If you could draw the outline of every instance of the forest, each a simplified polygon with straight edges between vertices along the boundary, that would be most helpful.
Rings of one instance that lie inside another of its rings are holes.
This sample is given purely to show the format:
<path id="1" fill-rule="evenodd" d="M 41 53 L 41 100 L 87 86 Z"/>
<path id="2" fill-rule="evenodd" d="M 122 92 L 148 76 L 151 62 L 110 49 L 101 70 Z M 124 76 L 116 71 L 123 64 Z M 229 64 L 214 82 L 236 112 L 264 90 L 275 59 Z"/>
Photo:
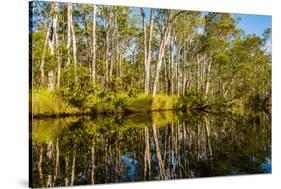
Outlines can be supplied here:
<path id="1" fill-rule="evenodd" d="M 271 28 L 267 28 L 261 36 L 246 33 L 243 29 L 237 26 L 239 19 L 234 19 L 233 14 L 179 10 L 148 8 L 134 8 L 122 6 L 96 5 L 35 1 L 30 3 L 29 16 L 30 62 L 30 88 L 31 108 L 33 116 L 41 117 L 62 116 L 80 114 L 107 114 L 145 112 L 169 110 L 194 111 L 228 111 L 236 113 L 250 111 L 264 111 L 271 112 L 271 50 L 267 49 L 267 44 L 271 39 Z"/>

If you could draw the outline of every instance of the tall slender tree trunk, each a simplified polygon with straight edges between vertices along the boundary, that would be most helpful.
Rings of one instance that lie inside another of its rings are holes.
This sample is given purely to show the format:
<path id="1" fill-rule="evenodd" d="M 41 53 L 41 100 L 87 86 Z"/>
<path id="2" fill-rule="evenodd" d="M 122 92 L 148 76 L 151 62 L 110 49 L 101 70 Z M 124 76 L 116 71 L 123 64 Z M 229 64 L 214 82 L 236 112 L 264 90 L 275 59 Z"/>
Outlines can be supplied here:
<path id="1" fill-rule="evenodd" d="M 180 84 L 180 71 L 179 73 L 180 67 L 180 54 L 181 48 L 180 46 L 177 53 L 176 64 L 176 85 L 177 95 L 179 98 Z"/>
<path id="2" fill-rule="evenodd" d="M 111 79 L 114 71 L 115 62 L 114 58 L 116 53 L 116 49 L 118 48 L 113 48 L 114 45 L 114 47 L 118 46 L 118 43 L 116 35 L 117 35 L 117 11 L 114 10 L 116 9 L 112 10 L 111 15 L 112 13 L 112 17 L 111 19 L 112 23 L 111 24 L 112 32 L 110 40 L 110 48 L 111 46 L 110 58 L 109 75 L 109 76 Z"/>
<path id="3" fill-rule="evenodd" d="M 144 92 L 147 93 L 149 92 L 150 80 L 150 71 L 151 59 L 152 41 L 153 34 L 154 22 L 156 16 L 156 12 L 155 9 L 151 9 L 150 18 L 149 37 L 148 42 L 147 39 L 147 35 L 146 22 L 146 18 L 144 8 L 141 8 L 141 12 L 143 19 L 143 32 L 144 38 L 143 36 L 144 54 Z"/>
<path id="4" fill-rule="evenodd" d="M 40 66 L 39 70 L 40 68 L 40 88 L 43 88 L 44 87 L 45 79 L 44 67 L 45 65 L 45 57 L 48 45 L 50 35 L 51 25 L 51 18 L 48 18 L 47 25 L 47 29 L 44 43 L 42 56 L 41 57 Z M 52 10 L 51 9 L 50 15 L 52 14 Z"/>
<path id="5" fill-rule="evenodd" d="M 171 51 L 172 47 L 172 46 L 171 42 L 172 44 L 172 40 L 171 38 L 169 45 L 168 61 L 168 69 L 167 67 L 168 73 L 168 82 L 167 80 L 168 84 L 168 94 L 170 94 L 171 96 L 172 92 L 172 57 L 171 59 L 172 55 L 172 49 Z"/>
<path id="6" fill-rule="evenodd" d="M 72 5 L 73 4 L 69 3 L 67 5 L 67 42 L 66 46 L 67 50 L 67 58 L 66 67 L 69 66 L 70 62 L 70 55 L 71 57 L 70 53 L 71 37 L 71 19 Z"/>
<path id="7" fill-rule="evenodd" d="M 206 73 L 205 89 L 205 96 L 206 98 L 209 92 L 210 80 L 210 75 L 212 64 L 212 60 L 210 60 L 209 62 L 208 60 L 208 65 Z"/>
<path id="8" fill-rule="evenodd" d="M 93 31 L 92 35 L 93 37 L 92 42 L 93 40 L 92 47 L 92 56 L 91 73 L 91 78 L 94 83 L 96 82 L 96 5 L 93 5 L 93 12 L 92 10 L 93 18 Z"/>
<path id="9" fill-rule="evenodd" d="M 57 78 L 56 87 L 59 88 L 60 86 L 61 69 L 61 56 L 59 46 L 58 31 L 57 33 L 58 23 L 58 3 L 53 3 L 54 9 L 53 26 L 53 37 L 52 37 L 54 46 L 53 44 L 54 51 L 57 57 Z"/>
<path id="10" fill-rule="evenodd" d="M 72 44 L 73 56 L 74 72 L 74 78 L 76 84 L 78 80 L 77 75 L 77 58 L 76 51 L 77 53 L 76 43 L 76 37 L 74 27 L 73 21 L 72 8 L 72 3 L 68 3 L 70 4 L 70 25 L 72 36 L 72 40 L 73 46 Z"/>
<path id="11" fill-rule="evenodd" d="M 108 87 L 109 77 L 109 66 L 110 50 L 109 52 L 110 48 L 110 39 L 111 23 L 111 11 L 112 7 L 110 7 L 106 10 L 108 10 L 108 14 L 107 19 L 105 22 L 106 23 L 105 28 L 106 26 L 106 45 L 105 62 L 105 87 Z"/>
<path id="12" fill-rule="evenodd" d="M 141 8 L 141 13 L 143 20 L 142 18 L 143 24 L 143 37 L 144 59 L 144 78 L 145 76 L 144 81 L 144 89 L 145 93 L 148 93 L 149 87 L 147 75 L 147 36 L 146 21 L 146 17 L 145 13 L 144 8 Z"/>
<path id="13" fill-rule="evenodd" d="M 172 24 L 170 20 L 171 12 L 168 19 L 168 20 L 163 37 L 161 40 L 160 46 L 159 49 L 158 57 L 156 65 L 156 74 L 153 87 L 153 95 L 154 97 L 157 93 L 159 78 L 162 64 L 162 60 L 164 55 L 165 47 L 168 41 L 169 41 Z"/>

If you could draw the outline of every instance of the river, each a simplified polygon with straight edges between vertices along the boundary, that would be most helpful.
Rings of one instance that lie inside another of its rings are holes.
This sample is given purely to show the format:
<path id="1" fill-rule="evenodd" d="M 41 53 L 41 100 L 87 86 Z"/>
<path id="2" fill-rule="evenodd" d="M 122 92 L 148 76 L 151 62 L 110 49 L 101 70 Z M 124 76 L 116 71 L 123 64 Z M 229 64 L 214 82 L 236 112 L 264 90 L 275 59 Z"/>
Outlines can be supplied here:
<path id="1" fill-rule="evenodd" d="M 91 184 L 128 182 L 150 180 L 158 180 L 203 177 L 237 175 L 264 173 L 271 173 L 271 124 L 270 115 L 262 112 L 250 115 L 235 115 L 223 113 L 214 114 L 206 113 L 200 113 L 196 114 L 166 111 L 143 114 L 119 115 L 108 115 L 92 117 L 89 116 L 34 120 L 32 122 L 30 143 L 32 147 L 31 158 L 32 162 L 31 169 L 33 187 L 64 186 Z"/>

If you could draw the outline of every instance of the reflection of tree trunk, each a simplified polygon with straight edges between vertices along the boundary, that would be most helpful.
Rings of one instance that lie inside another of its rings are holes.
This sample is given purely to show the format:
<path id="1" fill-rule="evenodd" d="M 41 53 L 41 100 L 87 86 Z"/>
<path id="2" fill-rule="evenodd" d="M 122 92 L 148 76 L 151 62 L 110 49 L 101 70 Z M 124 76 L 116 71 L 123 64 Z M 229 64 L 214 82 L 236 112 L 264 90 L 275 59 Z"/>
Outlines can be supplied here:
<path id="1" fill-rule="evenodd" d="M 118 159 L 119 152 L 119 148 L 118 143 L 116 143 L 115 148 L 115 181 L 117 184 L 118 180 L 118 170 L 119 172 L 118 166 L 118 164 L 119 160 L 118 162 L 119 157 Z M 118 136 L 119 136 L 117 132 L 117 142 L 118 140 L 119 142 L 119 137 Z"/>
<path id="2" fill-rule="evenodd" d="M 69 163 L 69 159 L 66 155 L 65 160 L 65 176 L 66 174 L 65 181 L 65 186 L 68 186 L 69 185 L 68 172 Z"/>
<path id="3" fill-rule="evenodd" d="M 198 122 L 197 123 L 197 161 L 199 161 L 200 157 L 200 126 Z"/>
<path id="4" fill-rule="evenodd" d="M 164 167 L 163 162 L 161 157 L 161 153 L 158 141 L 158 137 L 156 128 L 156 124 L 154 123 L 153 123 L 153 136 L 155 144 L 156 149 L 156 153 L 158 162 L 159 172 L 160 179 L 165 180 Z"/>
<path id="5" fill-rule="evenodd" d="M 205 116 L 205 128 L 207 135 L 207 144 L 209 152 L 210 157 L 212 157 L 212 151 L 210 139 L 210 132 L 209 125 L 209 121 Z"/>
<path id="6" fill-rule="evenodd" d="M 51 140 L 48 145 L 47 155 L 50 160 L 52 159 L 53 151 L 53 143 Z"/>
<path id="7" fill-rule="evenodd" d="M 150 178 L 151 176 L 151 158 L 150 151 L 149 134 L 149 130 L 146 126 L 144 129 L 145 141 L 145 145 L 144 162 L 144 179 L 146 179 L 147 177 L 147 171 L 148 173 L 148 178 Z"/>
<path id="8" fill-rule="evenodd" d="M 91 183 L 94 184 L 95 182 L 95 177 L 94 179 L 95 175 L 95 150 L 94 145 L 91 149 L 91 166 L 92 164 L 91 173 Z"/>
<path id="9" fill-rule="evenodd" d="M 40 152 L 39 157 L 38 168 L 40 180 L 41 186 L 43 186 L 43 178 L 42 167 L 43 153 L 43 147 L 44 146 L 40 145 Z"/>
<path id="10" fill-rule="evenodd" d="M 174 132 L 174 123 L 172 123 L 171 130 L 171 145 L 172 149 L 171 160 L 172 167 L 171 174 L 171 178 L 175 178 L 175 167 L 176 169 L 175 161 L 175 157 L 174 152 L 175 154 L 175 148 L 176 150 L 174 143 L 175 145 Z"/>
<path id="11" fill-rule="evenodd" d="M 50 161 L 53 159 L 53 152 L 54 154 L 53 145 L 53 141 L 50 141 L 48 145 L 47 156 Z M 48 178 L 46 184 L 47 187 L 52 187 L 53 185 L 53 177 L 49 172 Z"/>
<path id="12" fill-rule="evenodd" d="M 164 142 L 164 149 L 163 162 L 166 163 L 167 151 L 167 145 L 169 138 L 168 139 L 169 128 L 169 124 L 168 124 L 165 129 Z"/>
<path id="13" fill-rule="evenodd" d="M 177 129 L 177 147 L 176 145 L 177 151 L 177 158 L 178 162 L 176 163 L 178 163 L 179 171 L 179 176 L 182 177 L 182 171 L 181 167 L 182 169 L 180 154 L 180 145 L 181 147 L 180 143 L 180 139 L 183 137 L 180 138 L 182 132 L 180 130 L 181 126 L 180 128 L 181 125 L 179 121 L 178 120 Z"/>
<path id="14" fill-rule="evenodd" d="M 46 187 L 53 187 L 54 185 L 52 177 L 52 175 L 48 175 L 47 184 L 46 182 Z"/>
<path id="15" fill-rule="evenodd" d="M 184 120 L 182 123 L 183 139 L 184 152 L 183 153 L 184 157 L 188 157 L 188 154 L 187 154 L 189 150 L 187 144 L 187 139 L 186 126 Z M 188 169 L 188 158 L 184 158 L 184 177 L 188 176 L 187 175 Z"/>
<path id="16" fill-rule="evenodd" d="M 104 165 L 105 163 L 105 177 L 104 175 L 105 179 L 104 177 L 105 181 L 105 183 L 107 183 L 108 173 L 108 155 L 107 142 L 107 138 L 105 137 L 104 147 L 105 153 L 104 151 L 105 155 L 105 159 L 103 160 L 105 160 Z"/>
<path id="17" fill-rule="evenodd" d="M 57 138 L 56 147 L 56 158 L 55 173 L 55 180 L 54 178 L 55 182 L 57 178 L 58 178 L 60 170 L 59 169 L 59 155 L 60 157 L 59 148 L 59 142 Z"/>
<path id="18" fill-rule="evenodd" d="M 75 175 L 75 164 L 76 158 L 74 154 L 73 159 L 72 166 L 71 177 L 71 181 L 70 185 L 73 186 L 74 185 Z"/>

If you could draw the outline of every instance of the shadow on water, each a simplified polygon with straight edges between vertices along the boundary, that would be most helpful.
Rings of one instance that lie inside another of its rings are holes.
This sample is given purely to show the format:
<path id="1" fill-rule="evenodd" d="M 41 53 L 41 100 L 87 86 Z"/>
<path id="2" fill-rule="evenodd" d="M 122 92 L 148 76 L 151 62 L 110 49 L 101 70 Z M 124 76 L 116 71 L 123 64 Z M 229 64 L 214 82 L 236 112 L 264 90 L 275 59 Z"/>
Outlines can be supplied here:
<path id="1" fill-rule="evenodd" d="M 139 114 L 111 116 L 88 117 L 39 120 L 33 120 L 32 125 L 32 178 L 34 187 L 64 186 L 105 183 L 113 183 L 150 180 L 160 180 L 186 178 L 266 173 L 271 173 L 271 128 L 270 117 L 263 113 L 259 113 L 249 116 L 237 116 L 226 114 L 193 114 L 177 112 L 155 112 L 148 114 Z"/>

